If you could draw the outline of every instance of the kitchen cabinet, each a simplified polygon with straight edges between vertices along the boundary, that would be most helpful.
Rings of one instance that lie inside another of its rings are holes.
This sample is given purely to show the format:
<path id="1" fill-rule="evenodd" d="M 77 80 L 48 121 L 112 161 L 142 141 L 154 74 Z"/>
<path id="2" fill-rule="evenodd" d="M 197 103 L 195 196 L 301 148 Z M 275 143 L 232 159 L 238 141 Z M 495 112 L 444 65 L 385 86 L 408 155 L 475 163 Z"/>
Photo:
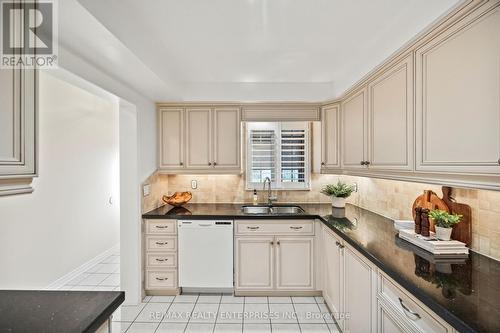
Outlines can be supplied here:
<path id="1" fill-rule="evenodd" d="M 368 84 L 368 107 L 369 111 L 368 122 L 368 156 L 369 168 L 375 170 L 400 170 L 409 171 L 413 170 L 413 131 L 414 123 L 413 100 L 413 55 L 411 54 L 385 69 L 382 74 Z"/>
<path id="2" fill-rule="evenodd" d="M 241 130 L 241 122 L 239 108 L 215 108 L 213 112 L 214 114 L 214 148 L 213 165 L 215 169 L 222 170 L 226 169 L 231 170 L 231 169 L 236 170 L 240 168 L 241 164 L 241 146 L 240 142 Z"/>
<path id="3" fill-rule="evenodd" d="M 187 108 L 186 111 L 186 169 L 207 169 L 207 167 L 212 167 L 212 119 L 211 114 L 212 112 L 210 108 Z"/>
<path id="4" fill-rule="evenodd" d="M 0 196 L 32 192 L 31 181 L 37 174 L 37 74 L 37 70 L 17 69 L 1 69 L 0 74 L 0 84 L 2 88 L 0 92 Z"/>
<path id="5" fill-rule="evenodd" d="M 314 259 L 313 255 L 314 251 L 314 238 L 310 237 L 276 237 L 276 290 L 282 290 L 313 289 L 314 285 L 314 274 L 313 265 Z"/>
<path id="6" fill-rule="evenodd" d="M 240 111 L 239 107 L 221 106 L 209 106 L 205 107 L 159 107 L 159 114 L 159 167 L 161 172 L 168 173 L 200 173 L 204 174 L 221 173 L 241 173 L 241 148 Z"/>
<path id="7" fill-rule="evenodd" d="M 370 263 L 353 249 L 342 241 L 342 240 L 326 227 L 323 227 L 324 270 L 323 287 L 323 295 L 326 302 L 334 314 L 338 314 L 337 323 L 344 332 L 374 332 L 376 325 L 376 271 Z M 349 317 L 343 317 L 344 314 L 349 314 Z"/>
<path id="8" fill-rule="evenodd" d="M 457 24 L 426 43 L 416 50 L 416 167 L 417 171 L 493 175 L 500 175 L 500 42 L 498 35 L 500 28 L 500 8 L 497 3 L 494 7 L 471 14 Z"/>
<path id="9" fill-rule="evenodd" d="M 272 290 L 274 287 L 274 237 L 237 237 L 235 240 L 235 274 L 236 272 L 235 286 L 236 290 Z"/>
<path id="10" fill-rule="evenodd" d="M 343 274 L 341 274 L 343 267 L 341 252 L 337 244 L 340 244 L 340 239 L 331 231 L 327 227 L 323 226 L 322 250 L 323 256 L 323 297 L 334 315 L 344 313 L 343 306 Z M 344 322 L 342 317 L 338 316 L 337 322 L 341 328 L 343 328 Z"/>
<path id="11" fill-rule="evenodd" d="M 241 220 L 235 222 L 236 226 L 235 231 L 235 292 L 239 295 L 245 295 L 245 292 L 261 292 L 265 291 L 272 292 L 314 292 L 315 288 L 314 241 L 314 220 L 298 220 L 294 221 L 278 220 Z"/>
<path id="12" fill-rule="evenodd" d="M 368 159 L 366 127 L 367 127 L 367 88 L 363 86 L 363 88 L 353 93 L 343 101 L 341 114 L 342 120 L 342 167 L 346 169 L 359 169 L 364 168 Z"/>
<path id="13" fill-rule="evenodd" d="M 165 108 L 159 110 L 159 145 L 160 167 L 162 169 L 178 169 L 184 167 L 184 128 L 185 124 L 184 117 L 184 112 L 182 108 Z"/>
<path id="14" fill-rule="evenodd" d="M 321 154 L 322 158 L 321 163 L 321 169 L 323 170 L 340 168 L 340 103 L 324 106 L 321 111 L 322 126 L 321 149 Z"/>

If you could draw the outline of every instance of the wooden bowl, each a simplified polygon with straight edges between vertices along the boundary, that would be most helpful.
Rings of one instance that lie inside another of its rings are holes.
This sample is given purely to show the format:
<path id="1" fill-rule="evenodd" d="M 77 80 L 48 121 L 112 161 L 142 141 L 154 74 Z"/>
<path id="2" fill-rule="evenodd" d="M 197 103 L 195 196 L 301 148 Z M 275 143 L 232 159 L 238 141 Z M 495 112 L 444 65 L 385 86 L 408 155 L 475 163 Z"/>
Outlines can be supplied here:
<path id="1" fill-rule="evenodd" d="M 174 194 L 170 196 L 164 195 L 161 199 L 166 203 L 175 207 L 179 207 L 185 204 L 191 200 L 192 198 L 192 193 L 190 192 L 175 192 Z"/>

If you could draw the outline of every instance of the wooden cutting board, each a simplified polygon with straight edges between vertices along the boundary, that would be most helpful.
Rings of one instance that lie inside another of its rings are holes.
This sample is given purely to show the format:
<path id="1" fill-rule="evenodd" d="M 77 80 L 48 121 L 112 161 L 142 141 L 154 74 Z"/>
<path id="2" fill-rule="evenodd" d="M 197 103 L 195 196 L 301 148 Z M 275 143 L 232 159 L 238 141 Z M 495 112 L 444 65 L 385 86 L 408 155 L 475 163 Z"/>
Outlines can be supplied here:
<path id="1" fill-rule="evenodd" d="M 472 237 L 472 215 L 471 206 L 464 204 L 455 202 L 451 195 L 451 191 L 452 191 L 450 187 L 443 186 L 442 189 L 443 195 L 442 199 L 450 209 L 452 214 L 458 214 L 463 215 L 461 222 L 455 225 L 452 232 L 451 238 L 465 243 L 470 248 Z"/>
<path id="2" fill-rule="evenodd" d="M 417 197 L 414 202 L 412 208 L 412 214 L 415 221 L 415 208 L 420 207 L 425 208 L 431 210 L 435 209 L 439 209 L 445 211 L 449 213 L 450 209 L 444 200 L 438 197 L 437 194 L 430 190 L 425 190 L 423 194 Z"/>

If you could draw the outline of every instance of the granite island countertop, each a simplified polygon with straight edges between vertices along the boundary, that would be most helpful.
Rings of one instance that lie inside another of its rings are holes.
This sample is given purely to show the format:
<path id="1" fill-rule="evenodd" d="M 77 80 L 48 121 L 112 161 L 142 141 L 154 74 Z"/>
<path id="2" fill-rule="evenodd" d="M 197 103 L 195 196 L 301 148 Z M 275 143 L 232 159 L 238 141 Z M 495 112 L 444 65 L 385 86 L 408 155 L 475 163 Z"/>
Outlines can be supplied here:
<path id="1" fill-rule="evenodd" d="M 351 205 L 347 205 L 345 211 L 340 210 L 332 211 L 331 204 L 289 204 L 303 207 L 305 213 L 299 214 L 254 215 L 242 213 L 241 204 L 188 204 L 181 208 L 176 208 L 166 205 L 144 214 L 143 219 L 201 219 L 216 218 L 247 219 L 251 218 L 260 219 L 296 219 L 313 218 L 318 219 L 371 261 L 380 269 L 405 288 L 418 299 L 460 332 L 500 332 L 500 262 L 482 255 L 471 252 L 468 259 L 450 261 L 436 260 L 433 255 L 414 246 L 398 237 L 392 220 L 370 211 Z"/>
<path id="2" fill-rule="evenodd" d="M 67 333 L 94 332 L 102 326 L 125 299 L 125 293 L 121 291 L 58 291 L 16 290 L 0 290 L 0 332 L 14 333 L 18 332 L 59 333 Z"/>

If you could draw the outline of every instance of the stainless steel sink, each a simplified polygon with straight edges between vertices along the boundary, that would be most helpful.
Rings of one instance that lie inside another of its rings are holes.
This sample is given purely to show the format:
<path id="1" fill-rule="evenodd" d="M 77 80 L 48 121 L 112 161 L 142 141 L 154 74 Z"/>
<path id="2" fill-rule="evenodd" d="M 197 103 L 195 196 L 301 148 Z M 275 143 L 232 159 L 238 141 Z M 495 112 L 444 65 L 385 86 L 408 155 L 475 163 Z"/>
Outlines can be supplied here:
<path id="1" fill-rule="evenodd" d="M 297 206 L 242 206 L 242 210 L 244 214 L 262 214 L 266 215 L 281 214 L 300 214 L 305 213 L 303 209 Z"/>

